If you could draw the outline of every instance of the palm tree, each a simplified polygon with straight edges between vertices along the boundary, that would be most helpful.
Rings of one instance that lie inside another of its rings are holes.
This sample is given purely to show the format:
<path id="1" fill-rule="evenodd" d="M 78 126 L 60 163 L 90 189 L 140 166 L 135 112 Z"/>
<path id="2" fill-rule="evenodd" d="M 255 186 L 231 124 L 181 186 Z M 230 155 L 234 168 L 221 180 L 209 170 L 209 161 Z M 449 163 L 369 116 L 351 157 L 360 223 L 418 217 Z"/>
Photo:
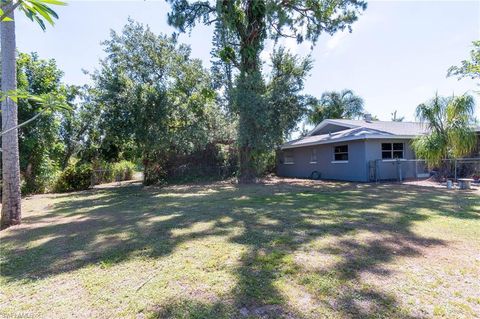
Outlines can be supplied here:
<path id="1" fill-rule="evenodd" d="M 392 113 L 391 114 L 392 116 L 391 121 L 396 122 L 404 122 L 402 121 L 406 118 L 403 116 L 398 116 L 397 114 L 397 110 L 396 110 Z"/>
<path id="2" fill-rule="evenodd" d="M 462 157 L 472 152 L 475 146 L 476 141 L 476 137 L 473 129 L 475 104 L 473 97 L 466 94 L 457 97 L 453 96 L 448 98 L 438 96 L 438 93 L 433 99 L 426 103 L 418 105 L 416 112 L 416 118 L 426 125 L 430 132 L 413 140 L 412 145 L 417 157 L 425 159 L 430 167 L 440 167 L 443 159 Z"/>
<path id="3" fill-rule="evenodd" d="M 326 119 L 354 119 L 363 115 L 363 110 L 364 102 L 362 98 L 354 94 L 355 93 L 351 90 L 346 89 L 339 92 L 332 91 L 323 93 L 320 99 L 311 111 L 308 117 L 309 122 L 315 125 Z"/>
<path id="4" fill-rule="evenodd" d="M 2 68 L 1 85 L 2 95 L 8 96 L 2 100 L 1 110 L 2 112 L 2 132 L 5 132 L 2 136 L 2 208 L 0 226 L 2 228 L 21 223 L 21 204 L 20 181 L 19 155 L 18 142 L 18 124 L 16 99 L 10 96 L 11 93 L 16 91 L 17 87 L 16 72 L 16 46 L 14 12 L 17 9 L 23 12 L 31 20 L 38 23 L 43 30 L 45 30 L 45 21 L 53 25 L 53 18 L 58 18 L 57 14 L 47 5 L 50 4 L 63 5 L 64 2 L 53 0 L 1 0 L 0 7 L 1 61 Z"/>

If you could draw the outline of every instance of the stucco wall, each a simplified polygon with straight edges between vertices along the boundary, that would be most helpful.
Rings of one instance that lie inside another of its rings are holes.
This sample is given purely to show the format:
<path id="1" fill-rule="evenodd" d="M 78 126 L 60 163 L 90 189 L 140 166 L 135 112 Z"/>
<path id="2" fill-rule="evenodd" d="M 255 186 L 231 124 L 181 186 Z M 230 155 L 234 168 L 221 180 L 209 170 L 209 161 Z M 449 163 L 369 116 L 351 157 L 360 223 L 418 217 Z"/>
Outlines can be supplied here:
<path id="1" fill-rule="evenodd" d="M 321 173 L 321 178 L 326 179 L 367 182 L 371 180 L 370 173 L 370 161 L 381 160 L 377 162 L 377 175 L 379 179 L 397 179 L 399 175 L 399 164 L 401 172 L 403 178 L 416 178 L 416 163 L 412 161 L 401 161 L 400 165 L 396 160 L 382 160 L 382 154 L 381 143 L 395 143 L 400 142 L 404 143 L 404 159 L 408 160 L 416 158 L 410 144 L 410 140 L 390 139 L 380 139 L 378 140 L 362 140 L 296 148 L 289 149 L 293 156 L 294 160 L 294 164 L 287 164 L 283 163 L 283 157 L 281 151 L 277 171 L 278 176 L 308 178 L 314 170 Z M 348 163 L 336 163 L 333 161 L 334 157 L 334 146 L 345 145 L 346 143 L 349 147 L 349 158 Z M 312 148 L 317 148 L 317 163 L 310 163 Z"/>
<path id="2" fill-rule="evenodd" d="M 414 159 L 415 155 L 412 148 L 410 144 L 410 140 L 394 139 L 377 139 L 373 140 L 365 140 L 366 156 L 366 161 L 380 159 L 382 158 L 382 154 L 381 143 L 404 143 L 404 159 Z"/>
<path id="3" fill-rule="evenodd" d="M 410 160 L 415 159 L 415 154 L 410 144 L 410 140 L 388 139 L 380 139 L 378 140 L 369 140 L 365 141 L 366 157 L 366 161 L 367 165 L 371 160 L 380 160 L 377 164 L 377 178 L 380 180 L 397 180 L 401 171 L 402 178 L 416 178 L 416 163 Z M 381 143 L 404 143 L 404 157 L 407 161 L 403 161 L 398 162 L 395 160 L 382 160 L 382 154 Z"/>
<path id="4" fill-rule="evenodd" d="M 321 173 L 321 179 L 328 179 L 354 181 L 368 181 L 367 170 L 365 159 L 365 148 L 364 141 L 352 141 L 350 142 L 345 142 L 332 144 L 328 144 L 290 149 L 294 159 L 294 164 L 287 164 L 283 163 L 283 157 L 280 153 L 280 160 L 277 169 L 278 176 L 308 178 L 314 170 Z M 334 147 L 340 145 L 345 145 L 346 143 L 349 147 L 349 158 L 348 163 L 338 163 L 334 162 Z M 312 148 L 317 148 L 317 163 L 310 163 L 311 158 Z"/>

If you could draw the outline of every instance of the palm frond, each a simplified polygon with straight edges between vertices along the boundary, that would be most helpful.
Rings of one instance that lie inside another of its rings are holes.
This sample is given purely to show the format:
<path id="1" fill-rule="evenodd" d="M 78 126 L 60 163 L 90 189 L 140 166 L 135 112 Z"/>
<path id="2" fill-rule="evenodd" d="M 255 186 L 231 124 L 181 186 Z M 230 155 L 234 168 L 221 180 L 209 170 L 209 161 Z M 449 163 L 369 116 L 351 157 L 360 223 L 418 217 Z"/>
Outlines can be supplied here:
<path id="1" fill-rule="evenodd" d="M 433 99 L 426 103 L 418 105 L 416 112 L 417 119 L 426 124 L 430 130 L 429 134 L 415 139 L 412 143 L 412 147 L 419 158 L 425 159 L 430 166 L 440 165 L 442 159 L 449 158 L 456 158 L 466 156 L 474 149 L 476 142 L 476 136 L 472 127 L 474 120 L 475 103 L 473 97 L 466 94 L 457 97 L 453 96 L 449 98 L 441 97 L 437 94 Z"/>
<path id="2" fill-rule="evenodd" d="M 49 7 L 49 5 L 66 5 L 66 2 L 54 0 L 19 0 L 20 4 L 19 8 L 31 21 L 35 22 L 45 31 L 46 27 L 45 21 L 49 23 L 50 25 L 54 25 L 54 19 L 58 19 L 58 15 L 54 10 Z"/>

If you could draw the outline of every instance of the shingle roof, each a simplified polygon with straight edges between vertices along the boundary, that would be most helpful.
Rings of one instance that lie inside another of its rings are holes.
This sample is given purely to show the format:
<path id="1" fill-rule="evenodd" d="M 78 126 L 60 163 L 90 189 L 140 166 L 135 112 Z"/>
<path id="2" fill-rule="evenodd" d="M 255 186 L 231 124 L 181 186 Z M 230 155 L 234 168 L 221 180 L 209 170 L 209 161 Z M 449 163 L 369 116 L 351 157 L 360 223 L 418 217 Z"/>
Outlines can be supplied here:
<path id="1" fill-rule="evenodd" d="M 291 148 L 312 145 L 333 143 L 337 142 L 361 139 L 388 138 L 401 138 L 406 139 L 428 133 L 428 126 L 419 122 L 405 122 L 383 121 L 350 120 L 346 119 L 328 119 L 323 121 L 318 125 L 305 137 L 288 142 L 282 145 L 281 148 Z M 346 129 L 329 134 L 313 135 L 316 131 L 329 124 L 340 126 L 345 126 Z M 480 132 L 480 126 L 475 128 L 475 132 Z"/>
<path id="2" fill-rule="evenodd" d="M 326 120 L 321 123 L 305 137 L 283 144 L 281 148 L 291 148 L 312 145 L 333 143 L 337 142 L 360 139 L 383 138 L 411 138 L 426 133 L 428 130 L 425 125 L 417 122 L 399 122 L 377 121 L 351 120 L 342 120 Z M 344 130 L 332 133 L 319 135 L 312 135 L 316 130 L 328 124 L 332 124 L 340 126 L 351 127 Z"/>
<path id="3" fill-rule="evenodd" d="M 409 135 L 414 136 L 423 134 L 428 131 L 427 127 L 423 124 L 418 122 L 404 122 L 382 121 L 373 121 L 357 120 L 337 119 L 332 120 L 325 120 L 331 123 L 341 125 L 343 124 L 352 128 L 355 127 L 362 127 L 369 128 L 382 131 L 396 135 Z M 312 132 L 313 132 L 323 123 L 322 121 Z"/>

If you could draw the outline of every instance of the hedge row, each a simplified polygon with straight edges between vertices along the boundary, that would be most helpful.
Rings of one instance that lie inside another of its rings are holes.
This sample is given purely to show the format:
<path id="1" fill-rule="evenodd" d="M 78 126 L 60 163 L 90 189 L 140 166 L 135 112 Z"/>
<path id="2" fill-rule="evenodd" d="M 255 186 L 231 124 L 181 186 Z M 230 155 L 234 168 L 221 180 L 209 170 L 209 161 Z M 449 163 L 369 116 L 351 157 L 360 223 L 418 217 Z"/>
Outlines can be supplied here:
<path id="1" fill-rule="evenodd" d="M 135 171 L 135 164 L 128 161 L 122 161 L 117 163 L 103 163 L 100 165 L 94 165 L 86 163 L 78 163 L 70 165 L 57 177 L 53 187 L 53 191 L 58 192 L 65 192 L 82 190 L 87 189 L 94 184 L 107 183 L 117 181 L 131 180 Z"/>

